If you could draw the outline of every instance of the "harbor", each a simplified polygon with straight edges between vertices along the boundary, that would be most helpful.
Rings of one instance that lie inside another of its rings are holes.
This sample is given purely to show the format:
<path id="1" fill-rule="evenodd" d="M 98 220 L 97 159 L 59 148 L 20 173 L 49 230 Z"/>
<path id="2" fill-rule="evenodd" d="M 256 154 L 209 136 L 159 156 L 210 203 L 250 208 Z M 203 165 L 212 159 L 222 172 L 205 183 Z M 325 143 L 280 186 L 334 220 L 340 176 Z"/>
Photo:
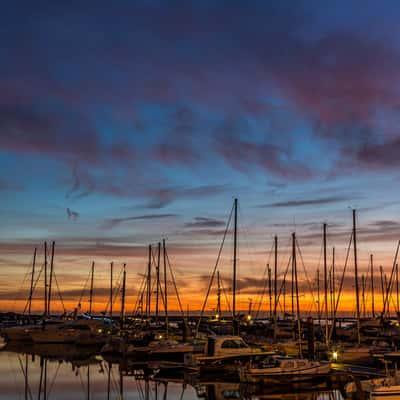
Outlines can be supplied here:
<path id="1" fill-rule="evenodd" d="M 371 316 L 367 318 L 365 308 L 365 287 L 363 283 L 361 301 L 357 265 L 357 239 L 356 210 L 352 211 L 353 222 L 347 254 L 338 287 L 336 283 L 334 257 L 329 267 L 327 261 L 327 224 L 323 224 L 322 234 L 323 252 L 323 302 L 320 301 L 320 283 L 318 279 L 316 309 L 307 313 L 300 308 L 298 261 L 299 245 L 293 232 L 290 258 L 279 288 L 278 271 L 278 237 L 273 240 L 274 271 L 267 265 L 267 277 L 268 295 L 260 294 L 267 306 L 266 315 L 259 317 L 250 306 L 246 314 L 237 309 L 236 296 L 238 237 L 238 200 L 235 198 L 223 235 L 217 260 L 211 274 L 202 309 L 196 313 L 184 313 L 165 241 L 161 240 L 155 248 L 148 246 L 148 260 L 140 291 L 137 296 L 134 312 L 129 314 L 126 310 L 133 308 L 126 300 L 126 280 L 127 270 L 125 262 L 115 282 L 114 262 L 110 263 L 110 282 L 108 308 L 100 314 L 93 309 L 93 296 L 95 284 L 95 261 L 92 262 L 88 279 L 88 313 L 82 312 L 79 298 L 79 307 L 60 315 L 52 311 L 55 294 L 51 292 L 53 279 L 59 285 L 55 273 L 55 241 L 50 248 L 44 243 L 44 261 L 39 272 L 36 268 L 37 252 L 35 247 L 30 278 L 30 288 L 23 314 L 5 313 L 0 320 L 3 353 L 12 360 L 19 360 L 21 371 L 28 386 L 28 360 L 40 371 L 38 395 L 48 399 L 50 395 L 47 385 L 47 363 L 57 362 L 71 365 L 79 376 L 81 369 L 87 369 L 87 399 L 89 399 L 90 364 L 97 364 L 97 369 L 110 375 L 112 369 L 118 372 L 120 389 L 119 398 L 123 398 L 124 381 L 140 382 L 153 391 L 163 382 L 166 389 L 169 382 L 185 387 L 190 386 L 197 396 L 208 398 L 274 398 L 269 396 L 301 396 L 296 398 L 341 398 L 364 399 L 397 398 L 400 379 L 398 372 L 400 330 L 396 304 L 399 286 L 397 260 L 398 244 L 389 280 L 382 281 L 383 310 L 379 314 L 372 299 Z M 222 287 L 219 269 L 219 258 L 230 231 L 233 244 L 231 310 L 224 310 L 221 300 Z M 351 248 L 353 250 L 356 309 L 355 318 L 339 316 L 338 312 L 347 265 Z M 32 313 L 32 301 L 42 273 L 44 288 L 44 313 L 40 315 Z M 291 311 L 277 311 L 287 308 L 285 296 L 281 301 L 281 292 L 287 290 L 286 277 L 290 273 Z M 215 279 L 217 304 L 212 313 L 206 312 L 208 299 Z M 171 310 L 168 302 L 171 296 L 176 296 L 181 311 Z M 389 303 L 394 301 L 395 315 L 390 315 Z M 25 399 L 32 398 L 31 389 L 25 388 Z M 206 394 L 199 395 L 199 388 L 207 386 Z M 369 272 L 373 275 L 372 255 Z"/>
<path id="2" fill-rule="evenodd" d="M 48 1 L 16 0 L 2 3 L 0 15 L 0 195 L 0 400 L 400 400 L 400 24 L 400 0 L 267 0 L 190 0 Z"/>

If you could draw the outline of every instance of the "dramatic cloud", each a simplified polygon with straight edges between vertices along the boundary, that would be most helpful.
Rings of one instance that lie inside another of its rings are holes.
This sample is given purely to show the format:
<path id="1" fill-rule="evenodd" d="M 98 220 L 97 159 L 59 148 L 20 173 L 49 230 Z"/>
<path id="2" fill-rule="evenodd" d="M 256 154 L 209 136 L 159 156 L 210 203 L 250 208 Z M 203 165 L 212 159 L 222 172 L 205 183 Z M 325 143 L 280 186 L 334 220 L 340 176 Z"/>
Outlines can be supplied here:
<path id="1" fill-rule="evenodd" d="M 229 119 L 222 124 L 216 131 L 216 147 L 218 151 L 229 165 L 236 169 L 246 172 L 254 168 L 260 168 L 268 172 L 272 175 L 287 179 L 307 179 L 311 178 L 313 174 L 311 169 L 305 164 L 299 161 L 296 161 L 291 148 L 282 144 L 274 144 L 272 141 L 268 142 L 269 137 L 251 141 L 249 137 L 251 133 L 250 128 L 247 123 L 233 119 Z"/>
<path id="2" fill-rule="evenodd" d="M 195 217 L 193 222 L 191 222 L 185 223 L 185 227 L 194 228 L 210 228 L 221 227 L 226 225 L 226 222 L 212 218 L 204 217 Z"/>
<path id="3" fill-rule="evenodd" d="M 278 202 L 259 206 L 262 207 L 297 207 L 306 206 L 321 205 L 334 203 L 348 201 L 351 199 L 347 197 L 337 196 L 331 196 L 333 197 L 328 197 L 313 199 L 296 200 L 292 200 L 284 202 Z"/>
<path id="4" fill-rule="evenodd" d="M 0 107 L 0 147 L 4 150 L 12 151 L 22 153 L 47 155 L 51 157 L 80 157 L 88 162 L 96 162 L 101 153 L 100 144 L 96 133 L 88 123 L 81 115 L 74 113 L 67 113 L 61 112 L 57 114 L 49 110 L 45 111 L 36 110 L 33 105 L 4 105 Z"/>
<path id="5" fill-rule="evenodd" d="M 224 192 L 228 189 L 227 185 L 202 185 L 204 186 L 190 187 L 164 187 L 156 189 L 151 189 L 147 192 L 147 196 L 151 199 L 147 205 L 148 208 L 156 209 L 165 207 L 172 202 L 179 199 L 198 199 L 210 197 L 214 195 L 219 194 Z"/>
<path id="6" fill-rule="evenodd" d="M 347 205 L 356 207 L 366 222 L 359 224 L 359 239 L 383 253 L 397 241 L 400 228 L 392 215 L 398 215 L 400 54 L 399 6 L 394 2 L 369 2 L 366 8 L 356 0 L 335 3 L 333 7 L 319 1 L 278 2 L 147 1 L 123 2 L 116 8 L 104 0 L 97 0 L 96 7 L 86 2 L 43 2 L 7 3 L 0 14 L 0 58 L 7 61 L 0 64 L 0 181 L 2 229 L 0 233 L 3 273 L 18 282 L 23 262 L 30 261 L 34 244 L 55 238 L 60 244 L 56 250 L 63 267 L 98 257 L 104 259 L 138 258 L 142 269 L 149 242 L 158 241 L 161 232 L 171 240 L 170 252 L 182 256 L 182 272 L 203 274 L 209 257 L 216 255 L 233 195 L 240 199 L 239 222 L 250 228 L 240 230 L 241 290 L 255 293 L 260 285 L 249 270 L 254 263 L 262 272 L 265 264 L 265 243 L 276 233 L 281 243 L 290 239 L 287 230 L 294 229 L 311 256 L 310 269 L 315 268 L 320 249 L 322 220 L 329 220 L 329 243 L 346 247 L 351 230 Z M 244 258 L 246 251 L 256 257 L 253 264 Z"/>
<path id="7" fill-rule="evenodd" d="M 114 218 L 106 220 L 101 226 L 104 229 L 111 229 L 124 222 L 134 221 L 147 220 L 157 220 L 169 218 L 173 218 L 177 217 L 177 214 L 148 214 L 144 215 L 134 216 L 119 218 Z"/>

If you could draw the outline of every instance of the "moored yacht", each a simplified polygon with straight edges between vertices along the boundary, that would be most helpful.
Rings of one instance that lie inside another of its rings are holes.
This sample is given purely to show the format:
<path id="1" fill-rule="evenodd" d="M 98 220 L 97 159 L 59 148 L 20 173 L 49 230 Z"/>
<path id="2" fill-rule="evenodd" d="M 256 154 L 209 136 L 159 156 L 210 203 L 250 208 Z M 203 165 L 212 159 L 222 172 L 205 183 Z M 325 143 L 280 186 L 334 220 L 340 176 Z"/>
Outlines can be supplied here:
<path id="1" fill-rule="evenodd" d="M 65 322 L 64 324 L 52 326 L 47 326 L 42 329 L 35 330 L 30 333 L 32 339 L 34 343 L 72 343 L 85 345 L 105 342 L 105 328 L 103 320 L 87 319 L 81 319 Z"/>
<path id="2" fill-rule="evenodd" d="M 325 375 L 330 372 L 331 366 L 329 362 L 323 362 L 313 361 L 301 358 L 297 358 L 278 356 L 272 356 L 262 360 L 256 365 L 250 363 L 244 367 L 240 367 L 240 378 L 241 382 L 254 382 L 277 380 L 281 381 L 287 378 L 292 382 L 302 380 L 313 379 L 319 375 Z"/>
<path id="3" fill-rule="evenodd" d="M 203 354 L 193 354 L 185 360 L 186 366 L 191 367 L 198 368 L 201 373 L 232 373 L 237 375 L 239 365 L 243 365 L 252 360 L 265 358 L 276 353 L 263 351 L 262 349 L 250 347 L 240 336 L 224 335 L 213 335 L 208 338 Z"/>

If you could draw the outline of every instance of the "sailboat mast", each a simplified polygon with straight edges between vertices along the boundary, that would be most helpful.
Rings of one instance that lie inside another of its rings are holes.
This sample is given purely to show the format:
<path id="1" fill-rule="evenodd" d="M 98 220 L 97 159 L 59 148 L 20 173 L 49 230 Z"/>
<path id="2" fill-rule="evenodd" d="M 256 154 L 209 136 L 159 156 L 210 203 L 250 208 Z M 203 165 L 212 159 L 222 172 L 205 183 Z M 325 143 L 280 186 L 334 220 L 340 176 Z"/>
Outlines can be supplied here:
<path id="1" fill-rule="evenodd" d="M 167 269 L 166 256 L 166 252 L 165 239 L 162 240 L 163 248 L 163 257 L 164 277 L 164 295 L 165 315 L 166 335 L 168 338 L 168 327 L 169 323 L 168 318 L 168 300 L 167 281 Z"/>
<path id="2" fill-rule="evenodd" d="M 126 265 L 124 262 L 123 266 L 123 270 L 122 289 L 121 304 L 120 323 L 120 331 L 123 331 L 124 326 L 125 312 L 125 303 L 126 283 Z"/>
<path id="3" fill-rule="evenodd" d="M 386 297 L 385 295 L 385 300 L 384 307 L 385 309 L 385 305 L 387 301 L 387 313 L 389 318 L 390 316 L 390 302 L 391 292 L 391 288 L 389 288 L 389 286 L 387 278 L 387 274 L 385 272 L 384 277 L 384 284 L 385 290 L 387 293 Z"/>
<path id="4" fill-rule="evenodd" d="M 321 319 L 321 314 L 320 297 L 320 272 L 319 267 L 316 272 L 317 276 L 317 303 L 318 301 L 317 311 L 319 323 L 320 325 Z"/>
<path id="5" fill-rule="evenodd" d="M 332 272 L 331 291 L 331 310 L 332 320 L 333 322 L 335 305 L 336 298 L 335 289 L 335 247 L 333 247 L 332 250 Z"/>
<path id="6" fill-rule="evenodd" d="M 25 356 L 25 361 L 24 382 L 24 400 L 28 400 L 29 399 L 28 395 L 29 393 L 29 389 L 28 372 L 28 368 L 29 356 L 27 353 Z"/>
<path id="7" fill-rule="evenodd" d="M 45 358 L 44 361 L 44 381 L 43 390 L 44 400 L 47 400 L 48 391 L 47 388 L 47 378 L 48 380 L 47 373 L 47 358 Z"/>
<path id="8" fill-rule="evenodd" d="M 354 209 L 352 210 L 353 216 L 353 230 L 354 258 L 355 280 L 356 302 L 357 324 L 357 339 L 359 345 L 361 343 L 360 328 L 360 314 L 359 293 L 358 271 L 357 258 L 357 250 L 356 229 L 356 210 Z"/>
<path id="9" fill-rule="evenodd" d="M 147 283 L 146 310 L 146 317 L 150 319 L 151 307 L 151 265 L 152 251 L 152 247 L 153 246 L 149 245 L 148 250 L 148 264 L 147 279 Z"/>
<path id="10" fill-rule="evenodd" d="M 110 267 L 110 293 L 109 297 L 110 307 L 110 317 L 112 320 L 113 312 L 113 262 L 111 262 Z"/>
<path id="11" fill-rule="evenodd" d="M 233 285 L 232 306 L 232 320 L 234 321 L 236 317 L 236 285 L 237 263 L 237 205 L 238 201 L 236 197 L 234 200 L 234 244 L 233 265 Z"/>
<path id="12" fill-rule="evenodd" d="M 124 376 L 122 372 L 122 369 L 119 369 L 119 399 L 122 400 L 124 399 L 124 383 L 123 378 Z"/>
<path id="13" fill-rule="evenodd" d="M 112 363 L 110 362 L 108 363 L 107 386 L 107 400 L 110 400 L 111 390 L 111 375 Z"/>
<path id="14" fill-rule="evenodd" d="M 55 243 L 53 240 L 52 245 L 51 252 L 50 271 L 49 281 L 48 292 L 48 298 L 47 305 L 48 309 L 47 311 L 47 315 L 50 315 L 51 298 L 52 286 L 52 281 L 54 270 L 54 253 Z"/>
<path id="15" fill-rule="evenodd" d="M 374 269 L 373 260 L 373 256 L 374 255 L 370 254 L 370 259 L 371 277 L 371 285 L 372 309 L 372 317 L 375 318 L 375 300 L 374 281 Z"/>
<path id="16" fill-rule="evenodd" d="M 382 300 L 383 308 L 382 315 L 384 318 L 385 310 L 385 289 L 384 285 L 383 268 L 381 264 L 379 268 L 380 270 L 380 276 L 381 284 Z"/>
<path id="17" fill-rule="evenodd" d="M 398 313 L 400 312 L 399 303 L 399 270 L 397 262 L 396 265 L 396 298 L 397 308 L 396 312 Z"/>
<path id="18" fill-rule="evenodd" d="M 286 275 L 285 273 L 283 280 L 283 312 L 284 320 L 286 317 Z"/>
<path id="19" fill-rule="evenodd" d="M 91 317 L 92 313 L 93 293 L 94 281 L 94 271 L 95 263 L 93 260 L 91 268 L 91 280 L 90 287 L 89 304 L 89 314 Z"/>
<path id="20" fill-rule="evenodd" d="M 88 364 L 87 369 L 87 392 L 86 399 L 89 400 L 90 400 L 90 392 L 91 394 L 90 387 L 90 364 Z"/>
<path id="21" fill-rule="evenodd" d="M 366 312 L 365 295 L 365 288 L 366 284 L 365 280 L 365 276 L 363 273 L 362 278 L 362 303 L 363 315 L 364 319 L 366 316 Z"/>
<path id="22" fill-rule="evenodd" d="M 28 304 L 28 315 L 30 318 L 31 312 L 32 301 L 33 293 L 34 283 L 35 265 L 36 261 L 37 247 L 36 249 L 35 247 L 34 252 L 32 267 L 31 280 L 30 284 L 30 288 Z"/>
<path id="23" fill-rule="evenodd" d="M 47 242 L 44 242 L 44 316 L 47 317 L 47 312 L 48 308 L 47 303 Z"/>
<path id="24" fill-rule="evenodd" d="M 324 300 L 325 322 L 325 336 L 326 344 L 327 348 L 329 346 L 328 317 L 328 282 L 327 261 L 327 252 L 326 233 L 327 225 L 325 222 L 323 225 L 323 246 L 324 268 Z"/>
<path id="25" fill-rule="evenodd" d="M 271 269 L 268 263 L 268 279 L 269 297 L 269 317 L 271 321 L 272 315 L 272 284 Z"/>
<path id="26" fill-rule="evenodd" d="M 158 242 L 157 265 L 156 268 L 156 308 L 155 312 L 156 316 L 156 320 L 158 323 L 159 305 L 159 298 L 160 278 L 160 262 L 161 248 L 161 244 L 162 243 Z"/>
<path id="27" fill-rule="evenodd" d="M 299 345 L 299 352 L 300 358 L 302 355 L 301 332 L 300 306 L 299 301 L 298 280 L 297 270 L 296 253 L 296 236 L 294 232 L 292 235 L 292 266 L 295 283 L 296 308 L 297 320 L 298 335 Z"/>
<path id="28" fill-rule="evenodd" d="M 278 257 L 277 252 L 278 242 L 278 238 L 275 234 L 274 241 L 274 342 L 276 341 L 277 335 L 277 307 L 278 295 L 277 282 L 278 276 L 277 271 Z"/>
<path id="29" fill-rule="evenodd" d="M 217 308 L 216 310 L 217 318 L 220 318 L 221 316 L 221 288 L 220 273 L 221 272 L 217 271 L 217 286 L 218 284 L 217 293 Z"/>

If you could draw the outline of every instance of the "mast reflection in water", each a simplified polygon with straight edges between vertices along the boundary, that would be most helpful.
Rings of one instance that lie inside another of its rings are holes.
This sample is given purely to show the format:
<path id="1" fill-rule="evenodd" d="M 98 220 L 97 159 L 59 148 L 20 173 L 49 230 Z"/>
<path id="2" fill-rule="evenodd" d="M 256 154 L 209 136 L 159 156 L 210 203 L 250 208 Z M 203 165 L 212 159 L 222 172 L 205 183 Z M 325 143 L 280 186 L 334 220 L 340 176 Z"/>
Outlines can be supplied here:
<path id="1" fill-rule="evenodd" d="M 135 364 L 124 364 L 114 360 L 105 360 L 99 355 L 91 354 L 73 346 L 51 345 L 35 345 L 17 349 L 9 349 L 0 352 L 0 400 L 12 400 L 16 399 L 35 400 L 108 399 L 131 399 L 156 400 L 179 399 L 183 400 L 200 399 L 215 400 L 238 399 L 332 400 L 342 400 L 343 398 L 339 392 L 278 393 L 272 394 L 267 390 L 232 382 L 203 382 L 195 376 L 182 373 L 172 376 L 161 378 L 153 371 L 148 371 L 145 365 Z"/>

